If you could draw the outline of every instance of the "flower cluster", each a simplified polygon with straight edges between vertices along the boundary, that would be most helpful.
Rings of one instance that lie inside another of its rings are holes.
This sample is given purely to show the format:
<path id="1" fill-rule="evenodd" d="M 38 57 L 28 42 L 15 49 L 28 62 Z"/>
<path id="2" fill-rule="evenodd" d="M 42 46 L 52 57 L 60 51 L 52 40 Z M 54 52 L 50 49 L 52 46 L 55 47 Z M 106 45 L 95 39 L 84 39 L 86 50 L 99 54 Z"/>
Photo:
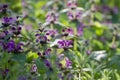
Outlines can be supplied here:
<path id="1" fill-rule="evenodd" d="M 46 33 L 47 36 L 51 36 L 52 38 L 58 35 L 58 34 L 57 30 L 48 30 Z"/>
<path id="2" fill-rule="evenodd" d="M 3 16 L 2 21 L 3 26 L 8 26 L 14 23 L 15 23 L 16 19 L 12 17 L 4 17 Z"/>
<path id="3" fill-rule="evenodd" d="M 51 49 L 49 48 L 43 52 L 38 52 L 38 55 L 43 58 L 44 57 L 49 55 L 51 51 Z"/>
<path id="4" fill-rule="evenodd" d="M 73 30 L 72 28 L 65 28 L 67 29 L 63 29 L 62 32 L 63 36 L 73 36 L 74 35 Z"/>
<path id="5" fill-rule="evenodd" d="M 59 40 L 58 43 L 58 48 L 68 49 L 72 47 L 73 43 L 73 41 L 71 40 Z"/>
<path id="6" fill-rule="evenodd" d="M 0 6 L 0 12 L 2 13 L 6 13 L 7 9 L 8 9 L 8 5 L 6 4 L 4 4 Z"/>
<path id="7" fill-rule="evenodd" d="M 46 18 L 46 22 L 49 24 L 54 23 L 58 21 L 58 14 L 57 14 L 53 11 L 51 11 L 47 13 Z"/>
<path id="8" fill-rule="evenodd" d="M 48 40 L 46 35 L 38 34 L 35 35 L 37 39 L 36 38 L 36 42 L 40 43 L 41 44 L 46 44 Z"/>
<path id="9" fill-rule="evenodd" d="M 70 21 L 71 20 L 81 20 L 83 18 L 81 17 L 83 13 L 83 9 L 79 7 L 78 6 L 78 5 L 76 0 L 70 0 L 70 2 L 69 0 L 67 4 L 68 8 L 67 11 L 67 15 Z"/>
<path id="10" fill-rule="evenodd" d="M 10 41 L 6 44 L 4 45 L 4 49 L 5 49 L 9 52 L 17 53 L 23 51 L 22 47 L 24 44 L 19 42 L 19 43 L 16 44 L 15 41 L 12 40 Z"/>
<path id="11" fill-rule="evenodd" d="M 36 73 L 37 72 L 37 68 L 36 64 L 33 64 L 31 68 L 31 73 Z"/>

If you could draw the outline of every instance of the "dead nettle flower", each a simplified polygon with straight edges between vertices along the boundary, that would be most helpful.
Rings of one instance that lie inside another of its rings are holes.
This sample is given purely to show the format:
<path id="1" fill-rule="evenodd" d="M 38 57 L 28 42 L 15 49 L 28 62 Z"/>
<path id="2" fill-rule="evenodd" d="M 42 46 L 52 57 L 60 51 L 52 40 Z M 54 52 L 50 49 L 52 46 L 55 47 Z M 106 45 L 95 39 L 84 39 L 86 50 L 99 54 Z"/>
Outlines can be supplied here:
<path id="1" fill-rule="evenodd" d="M 56 23 L 58 20 L 58 15 L 55 11 L 51 11 L 47 13 L 46 18 L 46 22 L 47 24 Z"/>
<path id="2" fill-rule="evenodd" d="M 77 0 L 69 0 L 67 4 L 68 7 L 71 8 L 76 8 L 78 5 Z"/>
<path id="3" fill-rule="evenodd" d="M 87 50 L 86 53 L 88 55 L 92 54 L 91 53 L 91 50 Z"/>
<path id="4" fill-rule="evenodd" d="M 5 69 L 4 69 L 2 74 L 5 78 L 6 77 L 10 70 L 7 68 Z"/>
<path id="5" fill-rule="evenodd" d="M 33 64 L 31 68 L 31 73 L 36 73 L 37 72 L 37 68 L 36 64 Z"/>
<path id="6" fill-rule="evenodd" d="M 2 25 L 4 26 L 8 26 L 14 24 L 16 22 L 16 18 L 10 17 L 3 17 L 2 20 Z"/>
<path id="7" fill-rule="evenodd" d="M 65 28 L 67 29 L 63 29 L 62 32 L 63 36 L 73 36 L 74 35 L 73 30 L 72 28 Z"/>
<path id="8" fill-rule="evenodd" d="M 22 46 L 25 45 L 21 42 L 17 43 L 16 44 L 14 40 L 9 41 L 7 44 L 4 44 L 4 49 L 8 51 L 8 52 L 19 53 L 17 52 L 22 52 L 23 50 Z"/>
<path id="9" fill-rule="evenodd" d="M 5 13 L 6 13 L 8 6 L 7 4 L 4 4 L 0 6 L 0 12 Z"/>
<path id="10" fill-rule="evenodd" d="M 36 36 L 36 42 L 38 42 L 43 45 L 44 44 L 46 44 L 48 40 L 47 36 L 43 34 L 38 34 L 34 35 Z"/>
<path id="11" fill-rule="evenodd" d="M 48 48 L 48 49 L 41 53 L 42 52 L 38 52 L 38 54 L 41 58 L 45 58 L 45 56 L 48 56 L 51 52 L 51 48 Z"/>
<path id="12" fill-rule="evenodd" d="M 53 71 L 52 70 L 52 67 L 50 61 L 46 59 L 45 61 L 44 59 L 45 66 L 49 68 L 49 70 Z"/>
<path id="13" fill-rule="evenodd" d="M 72 47 L 73 47 L 73 41 L 71 40 L 60 40 L 56 43 L 58 44 L 58 48 L 68 49 Z"/>
<path id="14" fill-rule="evenodd" d="M 11 33 L 7 30 L 0 32 L 0 39 L 3 39 L 9 34 Z"/>
<path id="15" fill-rule="evenodd" d="M 58 31 L 54 29 L 50 29 L 52 30 L 48 30 L 46 33 L 46 36 L 49 36 L 54 37 L 58 35 Z"/>
<path id="16" fill-rule="evenodd" d="M 49 47 L 44 53 L 45 55 L 49 55 L 51 51 L 51 49 Z"/>
<path id="17" fill-rule="evenodd" d="M 22 27 L 20 26 L 18 27 L 13 27 L 11 28 L 11 32 L 16 35 L 19 35 L 21 33 Z"/>
<path id="18" fill-rule="evenodd" d="M 112 8 L 106 5 L 102 5 L 100 9 L 100 11 L 101 11 L 106 14 L 110 14 L 112 12 L 116 14 L 117 11 L 118 13 L 117 7 Z"/>
<path id="19" fill-rule="evenodd" d="M 83 28 L 86 26 L 82 23 L 80 23 L 77 28 L 77 34 L 78 36 L 82 36 L 83 34 Z"/>
<path id="20" fill-rule="evenodd" d="M 85 9 L 78 7 L 77 1 L 75 0 L 69 0 L 67 4 L 67 6 L 68 8 L 63 10 L 62 12 L 67 12 L 67 15 L 70 20 L 81 20 L 82 19 L 81 15 L 82 17 L 83 11 Z"/>
<path id="21" fill-rule="evenodd" d="M 68 57 L 65 58 L 66 64 L 65 62 L 66 68 L 72 68 L 72 61 L 70 61 Z"/>
<path id="22" fill-rule="evenodd" d="M 57 68 L 62 68 L 62 63 L 58 62 L 56 62 L 56 65 L 59 67 Z"/>

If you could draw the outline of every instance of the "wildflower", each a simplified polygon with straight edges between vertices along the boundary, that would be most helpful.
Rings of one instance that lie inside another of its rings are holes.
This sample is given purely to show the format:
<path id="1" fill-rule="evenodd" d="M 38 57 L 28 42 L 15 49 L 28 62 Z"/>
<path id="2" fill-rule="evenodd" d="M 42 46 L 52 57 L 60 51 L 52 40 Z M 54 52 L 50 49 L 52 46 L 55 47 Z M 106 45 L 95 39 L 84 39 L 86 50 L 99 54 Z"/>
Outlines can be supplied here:
<path id="1" fill-rule="evenodd" d="M 48 30 L 46 33 L 47 36 L 55 37 L 57 34 L 57 30 Z"/>
<path id="2" fill-rule="evenodd" d="M 73 29 L 71 28 L 67 28 L 62 30 L 63 36 L 73 36 Z"/>
<path id="3" fill-rule="evenodd" d="M 6 36 L 4 32 L 0 32 L 0 39 L 4 39 L 5 35 Z"/>
<path id="4" fill-rule="evenodd" d="M 36 42 L 40 42 L 42 45 L 47 43 L 48 40 L 46 35 L 38 34 L 34 35 L 37 37 Z"/>
<path id="5" fill-rule="evenodd" d="M 78 36 L 82 36 L 83 35 L 83 31 L 84 25 L 83 23 L 80 23 L 77 28 L 77 34 Z"/>
<path id="6" fill-rule="evenodd" d="M 58 21 L 58 14 L 57 14 L 53 11 L 51 11 L 47 13 L 46 18 L 46 22 L 49 24 L 54 23 Z"/>
<path id="7" fill-rule="evenodd" d="M 20 42 L 17 44 L 12 40 L 8 42 L 5 47 L 8 52 L 20 52 L 24 49 L 22 49 L 23 43 L 20 43 Z"/>
<path id="8" fill-rule="evenodd" d="M 3 16 L 2 21 L 3 26 L 8 26 L 12 24 L 14 24 L 15 20 L 15 18 L 9 17 L 4 17 Z"/>
<path id="9" fill-rule="evenodd" d="M 9 72 L 9 69 L 7 68 L 3 70 L 3 74 L 2 74 L 4 78 L 6 77 Z"/>
<path id="10" fill-rule="evenodd" d="M 44 59 L 45 66 L 49 68 L 49 70 L 52 70 L 52 67 L 50 61 L 46 59 L 45 61 Z"/>
<path id="11" fill-rule="evenodd" d="M 75 0 L 70 0 L 70 2 L 69 0 L 67 4 L 68 8 L 63 10 L 62 12 L 67 12 L 67 17 L 68 15 L 69 20 L 82 20 L 83 10 L 85 9 L 78 7 L 77 1 Z"/>
<path id="12" fill-rule="evenodd" d="M 51 50 L 49 47 L 47 50 L 41 53 L 42 52 L 38 52 L 38 54 L 41 58 L 45 59 L 45 56 L 48 56 L 50 54 Z"/>
<path id="13" fill-rule="evenodd" d="M 110 7 L 106 5 L 102 5 L 101 7 L 101 11 L 105 13 L 110 13 L 111 12 L 111 8 Z"/>
<path id="14" fill-rule="evenodd" d="M 4 74 L 7 75 L 9 71 L 9 69 L 7 67 L 4 71 Z"/>
<path id="15" fill-rule="evenodd" d="M 23 28 L 20 27 L 12 27 L 11 30 L 12 33 L 16 35 L 19 35 L 21 33 L 21 29 Z"/>
<path id="16" fill-rule="evenodd" d="M 33 64 L 31 70 L 32 73 L 36 73 L 37 72 L 37 68 L 36 64 Z"/>
<path id="17" fill-rule="evenodd" d="M 91 53 L 91 50 L 87 50 L 86 53 L 88 55 L 92 54 Z"/>
<path id="18" fill-rule="evenodd" d="M 58 47 L 61 48 L 67 49 L 72 47 L 73 41 L 71 40 L 62 40 L 58 41 Z"/>
<path id="19" fill-rule="evenodd" d="M 66 63 L 65 66 L 66 64 L 66 68 L 72 68 L 71 64 L 72 66 L 72 61 L 68 60 L 70 59 L 66 57 L 65 59 Z"/>
<path id="20" fill-rule="evenodd" d="M 62 68 L 62 63 L 58 62 L 57 61 L 57 66 L 60 68 Z"/>
<path id="21" fill-rule="evenodd" d="M 8 6 L 7 4 L 2 4 L 4 5 L 0 6 L 0 12 L 5 13 L 6 13 Z"/>
<path id="22" fill-rule="evenodd" d="M 49 47 L 44 53 L 45 55 L 49 55 L 51 51 L 51 49 Z"/>

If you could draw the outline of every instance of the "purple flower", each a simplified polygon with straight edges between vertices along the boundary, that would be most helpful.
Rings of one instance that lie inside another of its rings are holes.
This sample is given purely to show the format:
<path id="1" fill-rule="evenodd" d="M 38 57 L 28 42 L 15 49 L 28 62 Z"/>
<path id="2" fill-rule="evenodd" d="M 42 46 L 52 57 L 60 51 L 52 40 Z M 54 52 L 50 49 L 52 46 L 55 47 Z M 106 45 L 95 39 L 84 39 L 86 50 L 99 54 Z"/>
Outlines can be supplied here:
<path id="1" fill-rule="evenodd" d="M 68 8 L 67 15 L 70 21 L 71 20 L 81 20 L 83 18 L 81 17 L 83 13 L 83 9 L 76 6 L 78 6 L 78 5 L 76 0 L 72 0 L 68 1 L 68 5 L 67 3 Z"/>
<path id="2" fill-rule="evenodd" d="M 58 14 L 57 14 L 53 11 L 51 11 L 47 13 L 46 18 L 46 22 L 51 23 L 56 23 L 54 22 L 58 21 Z"/>
<path id="3" fill-rule="evenodd" d="M 80 23 L 77 28 L 77 34 L 78 36 L 82 36 L 83 35 L 83 31 L 84 25 L 83 23 Z"/>
<path id="4" fill-rule="evenodd" d="M 58 41 L 58 47 L 61 48 L 67 49 L 72 47 L 73 41 L 71 40 L 62 40 Z"/>
<path id="5" fill-rule="evenodd" d="M 10 38 L 9 34 L 10 36 L 10 32 L 6 30 L 1 32 L 0 33 L 0 39 L 2 40 L 6 39 L 4 40 L 9 40 Z"/>
<path id="6" fill-rule="evenodd" d="M 67 14 L 67 15 L 70 21 L 71 20 L 81 20 L 83 18 L 81 16 L 83 15 L 83 11 L 76 8 L 76 9 L 68 11 Z"/>
<path id="7" fill-rule="evenodd" d="M 67 4 L 67 5 L 69 8 L 73 8 L 78 6 L 78 4 L 76 0 L 69 0 Z"/>
<path id="8" fill-rule="evenodd" d="M 4 32 L 0 32 L 0 39 L 2 39 L 6 36 Z"/>
<path id="9" fill-rule="evenodd" d="M 111 10 L 111 8 L 110 7 L 106 5 L 102 5 L 101 7 L 101 11 L 105 13 L 109 13 Z"/>
<path id="10" fill-rule="evenodd" d="M 31 72 L 34 73 L 38 72 L 37 71 L 37 68 L 36 64 L 33 64 L 31 68 Z"/>
<path id="11" fill-rule="evenodd" d="M 40 42 L 42 44 L 46 44 L 48 40 L 47 37 L 47 36 L 39 34 L 34 35 L 37 37 L 36 42 Z"/>
<path id="12" fill-rule="evenodd" d="M 71 28 L 67 28 L 62 30 L 63 36 L 73 36 L 73 29 Z"/>
<path id="13" fill-rule="evenodd" d="M 83 13 L 84 12 L 79 10 L 77 11 L 76 12 L 75 18 L 78 20 L 81 20 L 81 17 Z"/>
<path id="14" fill-rule="evenodd" d="M 9 69 L 7 68 L 2 71 L 4 73 L 2 74 L 4 78 L 5 77 L 6 77 L 9 72 Z"/>
<path id="15" fill-rule="evenodd" d="M 58 67 L 58 68 L 62 68 L 62 63 L 58 62 L 56 63 Z"/>
<path id="16" fill-rule="evenodd" d="M 72 66 L 72 61 L 68 60 L 70 59 L 66 57 L 65 59 L 66 63 L 65 66 L 66 64 L 66 68 L 72 68 L 71 64 Z"/>
<path id="17" fill-rule="evenodd" d="M 12 27 L 11 30 L 12 33 L 16 35 L 19 35 L 21 32 L 22 28 L 20 27 Z"/>
<path id="18" fill-rule="evenodd" d="M 8 75 L 9 70 L 7 67 L 4 71 L 5 76 L 7 73 Z"/>
<path id="19" fill-rule="evenodd" d="M 14 18 L 10 17 L 3 17 L 2 20 L 2 24 L 5 26 L 10 26 L 8 25 L 14 24 L 14 23 L 16 20 Z"/>
<path id="20" fill-rule="evenodd" d="M 91 53 L 91 50 L 87 50 L 86 53 L 88 55 L 92 54 Z"/>
<path id="21" fill-rule="evenodd" d="M 6 4 L 2 4 L 4 5 L 0 6 L 0 12 L 6 12 L 8 7 L 8 5 Z"/>
<path id="22" fill-rule="evenodd" d="M 46 33 L 47 36 L 55 37 L 58 33 L 57 30 L 48 30 Z"/>
<path id="23" fill-rule="evenodd" d="M 44 55 L 49 55 L 51 51 L 51 49 L 49 47 L 44 53 L 46 54 Z"/>
<path id="24" fill-rule="evenodd" d="M 67 12 L 67 17 L 68 15 L 69 20 L 74 20 L 74 16 L 72 12 Z"/>
<path id="25" fill-rule="evenodd" d="M 22 49 L 23 43 L 20 43 L 20 42 L 17 44 L 12 40 L 8 42 L 5 47 L 7 48 L 5 49 L 9 52 L 20 52 L 24 49 Z"/>
<path id="26" fill-rule="evenodd" d="M 7 46 L 7 51 L 9 52 L 13 52 L 15 49 L 15 43 L 12 39 L 12 41 L 8 42 L 6 48 Z"/>
<path id="27" fill-rule="evenodd" d="M 49 68 L 50 70 L 51 68 L 51 63 L 46 59 L 45 61 L 44 59 L 45 66 Z"/>

